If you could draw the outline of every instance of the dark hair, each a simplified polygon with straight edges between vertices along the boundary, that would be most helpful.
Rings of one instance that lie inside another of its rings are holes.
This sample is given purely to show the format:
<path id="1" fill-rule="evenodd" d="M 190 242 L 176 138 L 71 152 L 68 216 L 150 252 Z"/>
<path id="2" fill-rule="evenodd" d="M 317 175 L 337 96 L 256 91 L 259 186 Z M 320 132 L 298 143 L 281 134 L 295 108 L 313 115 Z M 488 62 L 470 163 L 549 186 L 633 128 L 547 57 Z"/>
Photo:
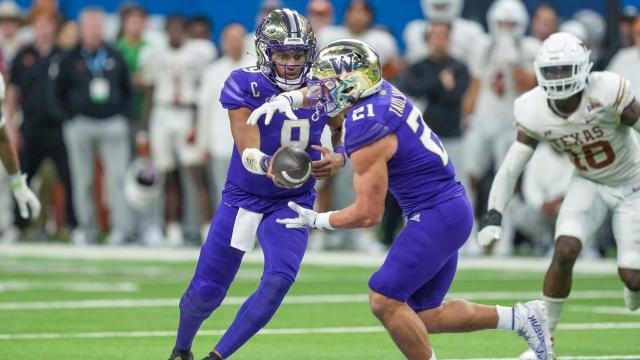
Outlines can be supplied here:
<path id="1" fill-rule="evenodd" d="M 349 11 L 357 4 L 361 4 L 364 8 L 370 15 L 373 18 L 371 19 L 375 18 L 375 12 L 373 7 L 365 0 L 353 0 L 347 5 L 345 13 Z"/>
<path id="2" fill-rule="evenodd" d="M 203 14 L 197 14 L 193 16 L 188 20 L 187 26 L 190 26 L 194 24 L 199 23 L 206 25 L 209 29 L 213 29 L 213 23 L 209 17 L 207 15 Z"/>
<path id="3" fill-rule="evenodd" d="M 174 23 L 180 23 L 181 27 L 184 29 L 186 26 L 187 21 L 185 17 L 183 15 L 174 13 L 175 14 L 170 14 L 167 18 L 165 25 L 165 30 L 169 30 L 167 29 Z"/>

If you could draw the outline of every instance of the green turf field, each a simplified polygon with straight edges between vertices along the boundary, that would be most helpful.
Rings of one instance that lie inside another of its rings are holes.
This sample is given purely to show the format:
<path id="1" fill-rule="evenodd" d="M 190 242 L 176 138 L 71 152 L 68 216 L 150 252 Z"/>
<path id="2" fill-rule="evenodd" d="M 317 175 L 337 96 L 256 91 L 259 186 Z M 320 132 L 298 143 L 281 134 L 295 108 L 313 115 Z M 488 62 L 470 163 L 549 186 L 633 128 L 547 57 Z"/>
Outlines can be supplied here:
<path id="1" fill-rule="evenodd" d="M 195 262 L 103 261 L 17 258 L 0 255 L 0 359 L 142 359 L 167 359 L 173 345 L 178 316 L 177 301 L 191 276 Z M 369 310 L 366 300 L 367 280 L 374 269 L 365 267 L 334 267 L 305 265 L 284 304 L 263 333 L 255 337 L 234 355 L 234 359 L 403 359 Z M 574 281 L 574 298 L 567 302 L 562 319 L 563 328 L 557 333 L 557 352 L 565 359 L 640 359 L 640 313 L 629 313 L 622 307 L 622 286 L 615 274 L 606 274 L 578 274 Z M 540 292 L 543 274 L 539 272 L 464 270 L 457 273 L 451 296 L 466 296 L 483 303 L 508 305 Z M 526 346 L 517 336 L 495 331 L 471 334 L 435 335 L 432 340 L 438 359 L 515 358 Z M 242 300 L 256 288 L 262 267 L 256 263 L 244 265 L 228 294 L 228 303 L 222 305 L 204 325 L 194 344 L 195 359 L 200 359 L 208 352 L 231 321 Z"/>

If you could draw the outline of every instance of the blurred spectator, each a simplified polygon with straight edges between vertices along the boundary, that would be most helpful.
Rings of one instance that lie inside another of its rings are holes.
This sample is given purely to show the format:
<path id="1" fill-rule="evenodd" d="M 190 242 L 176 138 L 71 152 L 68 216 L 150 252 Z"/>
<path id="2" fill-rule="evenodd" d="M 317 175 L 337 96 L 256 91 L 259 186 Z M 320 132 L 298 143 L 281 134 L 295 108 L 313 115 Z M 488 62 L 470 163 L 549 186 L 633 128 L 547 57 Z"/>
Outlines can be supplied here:
<path id="1" fill-rule="evenodd" d="M 310 0 L 307 5 L 307 13 L 306 17 L 310 23 L 313 30 L 316 34 L 323 28 L 327 26 L 335 24 L 334 9 L 332 3 L 328 0 Z"/>
<path id="2" fill-rule="evenodd" d="M 550 35 L 558 31 L 559 19 L 557 12 L 551 5 L 542 2 L 536 9 L 531 24 L 531 32 L 533 37 L 541 41 L 543 41 Z"/>
<path id="3" fill-rule="evenodd" d="M 620 49 L 613 58 L 608 66 L 608 70 L 618 73 L 629 80 L 633 91 L 637 98 L 640 98 L 640 18 L 636 18 L 633 24 L 632 31 L 635 46 Z"/>
<path id="4" fill-rule="evenodd" d="M 465 65 L 451 57 L 450 48 L 451 25 L 444 23 L 433 23 L 426 37 L 431 51 L 428 58 L 412 65 L 398 82 L 398 87 L 410 96 L 426 101 L 427 106 L 423 117 L 429 126 L 443 142 L 451 160 L 456 167 L 462 169 L 464 154 L 462 144 L 461 115 L 463 97 L 469 84 L 469 75 Z"/>
<path id="5" fill-rule="evenodd" d="M 588 32 L 583 24 L 576 20 L 571 19 L 563 22 L 560 26 L 559 31 L 562 32 L 567 32 L 573 34 L 581 40 L 587 45 L 589 38 Z"/>
<path id="6" fill-rule="evenodd" d="M 638 18 L 638 10 L 635 6 L 631 5 L 626 5 L 623 9 L 620 20 L 618 26 L 620 38 L 619 40 L 620 42 L 619 46 L 623 48 L 634 46 L 635 43 L 634 38 L 634 33 L 633 28 L 637 18 Z"/>
<path id="7" fill-rule="evenodd" d="M 227 172 L 233 149 L 233 139 L 231 135 L 228 113 L 220 104 L 218 100 L 226 78 L 234 70 L 242 67 L 255 66 L 255 58 L 246 53 L 243 40 L 246 34 L 244 27 L 237 23 L 232 23 L 223 29 L 221 40 L 223 56 L 209 65 L 204 72 L 202 85 L 199 91 L 198 108 L 199 120 L 198 141 L 200 146 L 212 155 L 213 180 L 216 193 L 218 197 L 224 186 Z"/>
<path id="8" fill-rule="evenodd" d="M 144 8 L 136 4 L 130 4 L 122 7 L 119 12 L 121 28 L 115 46 L 123 57 L 128 68 L 135 91 L 132 101 L 130 116 L 137 123 L 142 119 L 144 108 L 144 96 L 143 92 L 145 85 L 139 63 L 141 51 L 149 44 L 142 38 L 145 25 L 146 15 Z M 136 128 L 140 125 L 135 125 Z"/>
<path id="9" fill-rule="evenodd" d="M 60 29 L 58 33 L 57 40 L 58 45 L 65 51 L 69 51 L 76 47 L 79 41 L 79 30 L 77 22 L 73 21 L 67 21 L 62 24 Z"/>
<path id="10" fill-rule="evenodd" d="M 58 70 L 63 51 L 56 43 L 56 32 L 60 22 L 59 14 L 47 10 L 38 10 L 30 13 L 30 24 L 33 28 L 35 37 L 34 42 L 22 48 L 15 57 L 12 66 L 6 102 L 8 122 L 15 125 L 15 116 L 19 107 L 22 111 L 23 119 L 17 136 L 22 168 L 29 182 L 37 172 L 44 159 L 49 158 L 53 161 L 65 191 L 65 224 L 68 230 L 75 229 L 77 224 L 72 199 L 72 189 L 66 148 L 64 143 L 61 114 L 55 99 L 52 75 Z M 17 216 L 18 225 L 23 228 L 27 225 Z"/>
<path id="11" fill-rule="evenodd" d="M 189 19 L 187 26 L 188 37 L 192 39 L 205 39 L 209 40 L 212 36 L 212 27 L 213 25 L 208 17 L 204 15 L 197 15 Z"/>
<path id="12" fill-rule="evenodd" d="M 374 48 L 379 55 L 381 64 L 383 68 L 383 74 L 388 78 L 393 77 L 396 73 L 394 68 L 397 64 L 399 54 L 397 44 L 395 38 L 387 31 L 374 27 L 374 10 L 372 6 L 364 0 L 352 0 L 347 8 L 345 15 L 345 26 L 326 26 L 317 33 L 318 46 L 322 47 L 333 41 L 346 38 L 356 39 L 365 42 Z"/>
<path id="13" fill-rule="evenodd" d="M 451 47 L 450 52 L 452 57 L 468 65 L 474 52 L 475 46 L 485 37 L 485 33 L 480 24 L 460 17 L 461 12 L 464 5 L 464 0 L 421 0 L 421 7 L 426 20 L 422 19 L 410 21 L 405 27 L 403 33 L 403 38 L 406 46 L 405 59 L 409 64 L 415 63 L 427 57 L 429 53 L 429 46 L 424 40 L 430 23 L 444 23 L 451 24 L 451 30 L 450 39 Z"/>
<path id="14" fill-rule="evenodd" d="M 469 120 L 468 130 L 465 134 L 465 159 L 464 170 L 468 176 L 470 197 L 474 199 L 481 179 L 491 170 L 491 166 L 500 164 L 509 147 L 515 138 L 516 130 L 513 124 L 513 102 L 517 96 L 534 87 L 536 83 L 533 67 L 533 62 L 541 42 L 534 38 L 525 36 L 528 20 L 528 14 L 523 4 L 517 0 L 498 0 L 492 4 L 487 14 L 487 20 L 490 31 L 490 38 L 478 47 L 469 68 L 472 79 L 464 103 L 463 113 Z"/>
<path id="15" fill-rule="evenodd" d="M 186 21 L 183 17 L 175 15 L 167 19 L 168 46 L 153 49 L 144 66 L 145 77 L 151 87 L 152 107 L 149 126 L 152 157 L 158 170 L 166 175 L 165 187 L 166 205 L 166 225 L 167 239 L 172 246 L 179 246 L 185 243 L 181 224 L 183 200 L 179 169 L 184 166 L 188 171 L 188 176 L 196 191 L 196 200 L 200 209 L 203 238 L 208 231 L 211 214 L 210 198 L 203 167 L 205 159 L 205 151 L 198 145 L 196 124 L 198 92 L 204 69 L 214 58 L 213 48 L 204 46 L 209 40 L 199 39 L 187 40 Z"/>
<path id="16" fill-rule="evenodd" d="M 0 2 L 0 57 L 3 61 L 2 68 L 6 70 L 10 69 L 11 62 L 19 50 L 27 41 L 23 35 L 22 37 L 19 31 L 21 28 L 24 20 L 24 16 L 20 7 L 12 0 L 4 0 Z"/>
<path id="17" fill-rule="evenodd" d="M 76 243 L 95 242 L 97 233 L 95 222 L 96 213 L 93 189 L 96 151 L 98 150 L 105 170 L 107 203 L 110 209 L 112 229 L 107 239 L 108 244 L 115 245 L 123 243 L 130 234 L 129 210 L 125 203 L 122 191 L 124 175 L 130 160 L 128 116 L 132 89 L 126 64 L 118 51 L 105 43 L 103 37 L 103 13 L 100 8 L 88 7 L 80 13 L 80 27 L 81 43 L 62 59 L 56 83 L 56 94 L 63 107 L 66 121 L 63 129 L 69 156 L 73 186 L 74 206 L 83 235 L 76 238 Z"/>

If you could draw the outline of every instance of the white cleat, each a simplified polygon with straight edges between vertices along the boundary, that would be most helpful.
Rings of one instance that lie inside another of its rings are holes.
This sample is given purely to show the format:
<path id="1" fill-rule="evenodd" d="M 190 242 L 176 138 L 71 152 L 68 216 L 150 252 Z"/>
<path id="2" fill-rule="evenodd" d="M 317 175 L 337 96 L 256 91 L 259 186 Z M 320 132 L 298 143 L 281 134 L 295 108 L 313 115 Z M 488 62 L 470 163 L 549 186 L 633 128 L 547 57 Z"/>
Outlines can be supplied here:
<path id="1" fill-rule="evenodd" d="M 528 302 L 524 304 L 519 303 L 515 305 L 515 316 L 520 327 L 516 333 L 523 338 L 529 345 L 532 357 L 522 357 L 528 353 L 526 351 L 519 359 L 546 360 L 555 360 L 550 333 L 548 328 L 547 311 L 543 301 L 536 300 Z"/>
<path id="2" fill-rule="evenodd" d="M 640 291 L 633 291 L 629 290 L 625 285 L 624 292 L 624 297 L 623 295 L 625 305 L 629 310 L 634 311 L 640 308 Z"/>

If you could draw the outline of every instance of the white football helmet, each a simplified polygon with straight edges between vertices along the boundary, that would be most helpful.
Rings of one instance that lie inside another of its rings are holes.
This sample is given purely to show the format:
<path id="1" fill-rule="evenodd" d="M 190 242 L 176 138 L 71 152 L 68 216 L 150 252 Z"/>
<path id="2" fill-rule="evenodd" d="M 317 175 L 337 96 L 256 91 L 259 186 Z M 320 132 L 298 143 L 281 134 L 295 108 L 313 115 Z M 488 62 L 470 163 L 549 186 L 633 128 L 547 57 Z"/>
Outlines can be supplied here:
<path id="1" fill-rule="evenodd" d="M 522 2 L 518 0 L 497 0 L 492 4 L 487 13 L 487 21 L 490 32 L 494 37 L 505 33 L 515 37 L 521 37 L 525 34 L 527 26 L 529 22 L 529 15 L 526 8 Z M 507 23 L 512 25 L 512 29 L 506 32 L 500 23 Z"/>
<path id="2" fill-rule="evenodd" d="M 421 0 L 421 5 L 424 16 L 432 22 L 438 22 L 451 23 L 455 19 L 459 17 L 463 9 L 464 4 L 464 0 Z"/>
<path id="3" fill-rule="evenodd" d="M 159 199 L 162 192 L 164 181 L 162 174 L 157 171 L 150 159 L 144 158 L 138 158 L 132 162 L 125 174 L 124 185 L 124 196 L 127 204 L 133 208 L 138 210 L 147 208 L 152 205 Z"/>
<path id="4" fill-rule="evenodd" d="M 585 88 L 588 75 L 593 64 L 590 60 L 590 52 L 581 40 L 571 33 L 560 32 L 551 35 L 544 41 L 538 53 L 534 62 L 534 67 L 538 83 L 546 93 L 548 98 L 556 100 L 561 99 L 565 99 L 581 91 Z"/>

